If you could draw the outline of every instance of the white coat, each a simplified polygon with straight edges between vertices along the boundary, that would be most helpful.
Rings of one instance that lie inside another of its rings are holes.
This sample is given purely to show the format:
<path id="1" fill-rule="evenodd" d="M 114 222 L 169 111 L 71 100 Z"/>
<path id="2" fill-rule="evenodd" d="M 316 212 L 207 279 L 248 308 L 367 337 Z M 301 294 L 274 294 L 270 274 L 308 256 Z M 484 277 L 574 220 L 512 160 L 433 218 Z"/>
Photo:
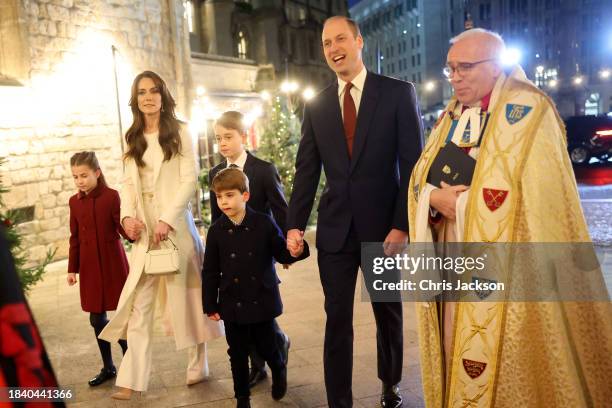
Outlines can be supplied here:
<path id="1" fill-rule="evenodd" d="M 204 249 L 196 229 L 190 209 L 189 202 L 197 187 L 196 168 L 192 141 L 187 130 L 182 128 L 181 135 L 182 151 L 169 160 L 154 163 L 155 198 L 158 208 L 159 219 L 170 225 L 173 229 L 169 236 L 179 249 L 180 264 L 179 273 L 165 276 L 167 284 L 167 300 L 161 290 L 156 303 L 158 307 L 169 307 L 165 310 L 171 322 L 177 350 L 189 347 L 222 336 L 224 332 L 222 323 L 212 321 L 203 314 L 201 272 Z M 110 342 L 126 338 L 127 325 L 130 315 L 136 287 L 143 273 L 145 254 L 149 246 L 150 231 L 143 231 L 139 240 L 135 242 L 129 255 L 130 272 L 121 294 L 116 312 L 99 337 Z M 121 221 L 126 217 L 134 217 L 145 222 L 144 206 L 139 172 L 135 161 L 130 158 L 125 161 L 124 177 L 120 194 L 121 202 Z"/>

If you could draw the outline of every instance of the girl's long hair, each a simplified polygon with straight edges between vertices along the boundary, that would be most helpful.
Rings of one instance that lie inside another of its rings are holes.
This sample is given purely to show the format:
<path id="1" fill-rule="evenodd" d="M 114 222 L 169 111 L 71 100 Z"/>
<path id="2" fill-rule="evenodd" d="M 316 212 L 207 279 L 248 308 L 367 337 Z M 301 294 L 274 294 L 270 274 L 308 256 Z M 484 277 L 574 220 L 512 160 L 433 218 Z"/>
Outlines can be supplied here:
<path id="1" fill-rule="evenodd" d="M 142 78 L 149 78 L 153 81 L 161 96 L 161 107 L 159 126 L 159 142 L 164 154 L 164 161 L 170 160 L 175 154 L 179 154 L 181 150 L 180 129 L 180 125 L 175 115 L 175 108 L 176 104 L 165 83 L 159 75 L 151 71 L 144 71 L 136 76 L 131 87 L 131 96 L 129 104 L 133 115 L 133 122 L 127 132 L 125 137 L 128 146 L 128 150 L 125 154 L 124 159 L 130 158 L 134 159 L 138 167 L 144 167 L 143 155 L 147 147 L 147 143 L 144 137 L 145 122 L 144 115 L 140 110 L 138 106 L 138 84 Z"/>
<path id="2" fill-rule="evenodd" d="M 94 151 L 83 151 L 74 154 L 70 159 L 70 163 L 71 167 L 83 165 L 87 166 L 94 171 L 100 170 L 100 175 L 98 179 L 98 183 L 103 185 L 104 187 L 108 186 L 106 182 L 105 178 L 102 172 L 97 158 Z"/>

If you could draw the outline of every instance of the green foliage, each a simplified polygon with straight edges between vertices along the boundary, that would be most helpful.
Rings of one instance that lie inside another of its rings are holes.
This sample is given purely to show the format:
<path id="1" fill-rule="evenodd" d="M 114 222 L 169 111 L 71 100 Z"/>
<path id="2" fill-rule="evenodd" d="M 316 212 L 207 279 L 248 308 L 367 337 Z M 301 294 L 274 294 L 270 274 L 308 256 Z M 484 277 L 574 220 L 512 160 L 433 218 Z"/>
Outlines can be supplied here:
<path id="1" fill-rule="evenodd" d="M 266 112 L 264 129 L 257 152 L 257 156 L 274 164 L 277 168 L 282 181 L 285 194 L 287 200 L 291 195 L 295 171 L 295 159 L 300 139 L 300 121 L 298 117 L 286 107 L 285 101 L 280 96 L 276 96 L 271 101 Z"/>
<path id="2" fill-rule="evenodd" d="M 27 253 L 23 247 L 22 237 L 18 230 L 17 224 L 23 220 L 23 215 L 21 211 L 10 210 L 6 208 L 2 200 L 1 194 L 10 191 L 4 187 L 0 174 L 0 222 L 5 226 L 5 235 L 8 243 L 9 249 L 13 257 L 16 270 L 22 285 L 23 290 L 26 292 L 41 279 L 45 271 L 45 267 L 52 261 L 57 249 L 49 250 L 46 255 L 44 260 L 38 266 L 26 267 L 28 260 Z M 5 160 L 0 157 L 0 167 L 4 164 Z"/>
<path id="3" fill-rule="evenodd" d="M 211 209 L 210 198 L 208 194 L 210 190 L 209 181 L 209 177 L 208 177 L 210 169 L 202 169 L 198 178 L 199 185 L 202 191 L 201 198 L 201 215 L 202 225 L 206 228 L 210 227 L 211 221 Z"/>
<path id="4" fill-rule="evenodd" d="M 295 161 L 301 136 L 300 133 L 301 122 L 299 117 L 288 108 L 288 104 L 284 96 L 275 95 L 271 100 L 264 117 L 265 124 L 264 129 L 257 152 L 257 156 L 272 163 L 277 167 L 283 186 L 286 199 L 290 201 L 295 173 Z M 320 181 L 313 208 L 316 208 L 325 182 L 325 178 L 323 174 Z M 316 211 L 313 211 L 309 220 L 309 225 L 313 225 L 316 221 Z"/>
<path id="5" fill-rule="evenodd" d="M 265 111 L 263 119 L 264 123 L 263 130 L 256 153 L 258 157 L 274 164 L 279 173 L 287 202 L 291 196 L 295 172 L 295 161 L 300 138 L 301 119 L 288 108 L 288 104 L 284 96 L 277 95 L 272 98 Z M 209 191 L 209 181 L 208 176 L 210 169 L 202 169 L 198 179 L 200 187 L 203 191 L 201 202 L 201 217 L 205 228 L 209 228 L 211 215 L 210 198 L 206 196 Z M 320 181 L 313 208 L 316 208 L 326 180 L 323 174 Z M 312 211 L 309 221 L 309 225 L 313 225 L 316 221 L 316 211 Z"/>

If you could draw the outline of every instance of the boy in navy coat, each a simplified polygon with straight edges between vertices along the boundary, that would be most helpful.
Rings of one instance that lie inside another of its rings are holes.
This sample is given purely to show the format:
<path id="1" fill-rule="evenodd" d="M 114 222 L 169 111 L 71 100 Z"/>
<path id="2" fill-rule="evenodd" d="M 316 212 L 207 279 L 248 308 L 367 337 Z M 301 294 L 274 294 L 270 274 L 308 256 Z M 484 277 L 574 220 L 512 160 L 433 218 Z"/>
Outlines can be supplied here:
<path id="1" fill-rule="evenodd" d="M 224 214 L 213 223 L 208 231 L 203 271 L 203 301 L 204 311 L 212 320 L 224 320 L 236 399 L 238 408 L 250 407 L 249 374 L 248 357 L 250 343 L 254 344 L 257 351 L 268 364 L 272 372 L 272 397 L 277 401 L 285 395 L 287 387 L 287 367 L 279 346 L 275 339 L 274 319 L 282 313 L 282 303 L 278 286 L 280 282 L 275 272 L 275 260 L 284 264 L 289 264 L 309 257 L 308 245 L 305 241 L 289 243 L 297 257 L 293 258 L 287 249 L 287 244 L 280 229 L 269 215 L 254 211 L 246 206 L 249 196 L 248 178 L 240 169 L 230 168 L 219 171 L 213 180 L 211 188 L 214 192 L 220 209 Z"/>
<path id="2" fill-rule="evenodd" d="M 215 137 L 220 153 L 225 159 L 211 170 L 209 174 L 209 185 L 217 173 L 223 169 L 231 167 L 240 169 L 244 172 L 249 180 L 249 207 L 256 211 L 272 215 L 276 223 L 284 233 L 288 206 L 284 196 L 282 184 L 276 167 L 271 163 L 258 158 L 246 150 L 247 138 L 247 131 L 243 115 L 236 111 L 226 111 L 215 122 L 214 127 Z M 255 352 L 253 344 L 250 351 L 251 369 L 249 376 L 249 386 L 253 387 L 267 377 L 264 360 Z M 287 363 L 290 344 L 290 339 L 280 328 L 275 320 L 273 324 L 276 334 L 276 340 L 283 354 L 283 358 Z M 210 191 L 211 215 L 211 222 L 215 221 L 223 215 L 213 191 Z M 289 266 L 284 264 L 285 269 Z"/>

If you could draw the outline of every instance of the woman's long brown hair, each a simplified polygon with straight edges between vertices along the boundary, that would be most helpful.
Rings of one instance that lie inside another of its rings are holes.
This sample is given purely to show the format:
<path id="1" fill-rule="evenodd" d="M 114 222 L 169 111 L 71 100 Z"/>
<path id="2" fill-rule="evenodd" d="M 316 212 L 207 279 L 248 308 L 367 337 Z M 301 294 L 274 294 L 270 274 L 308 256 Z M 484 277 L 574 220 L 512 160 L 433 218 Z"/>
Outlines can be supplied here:
<path id="1" fill-rule="evenodd" d="M 143 155 L 147 147 L 147 143 L 144 137 L 145 122 L 144 115 L 140 110 L 138 106 L 138 84 L 142 78 L 149 78 L 154 82 L 161 96 L 161 100 L 162 108 L 160 113 L 159 130 L 159 142 L 164 153 L 164 161 L 168 161 L 176 154 L 180 154 L 181 149 L 180 130 L 180 125 L 175 115 L 175 108 L 176 104 L 165 83 L 159 75 L 151 71 L 144 71 L 136 76 L 131 87 L 131 96 L 129 104 L 133 115 L 133 122 L 125 136 L 128 148 L 124 158 L 130 158 L 134 159 L 138 167 L 144 167 Z"/>

